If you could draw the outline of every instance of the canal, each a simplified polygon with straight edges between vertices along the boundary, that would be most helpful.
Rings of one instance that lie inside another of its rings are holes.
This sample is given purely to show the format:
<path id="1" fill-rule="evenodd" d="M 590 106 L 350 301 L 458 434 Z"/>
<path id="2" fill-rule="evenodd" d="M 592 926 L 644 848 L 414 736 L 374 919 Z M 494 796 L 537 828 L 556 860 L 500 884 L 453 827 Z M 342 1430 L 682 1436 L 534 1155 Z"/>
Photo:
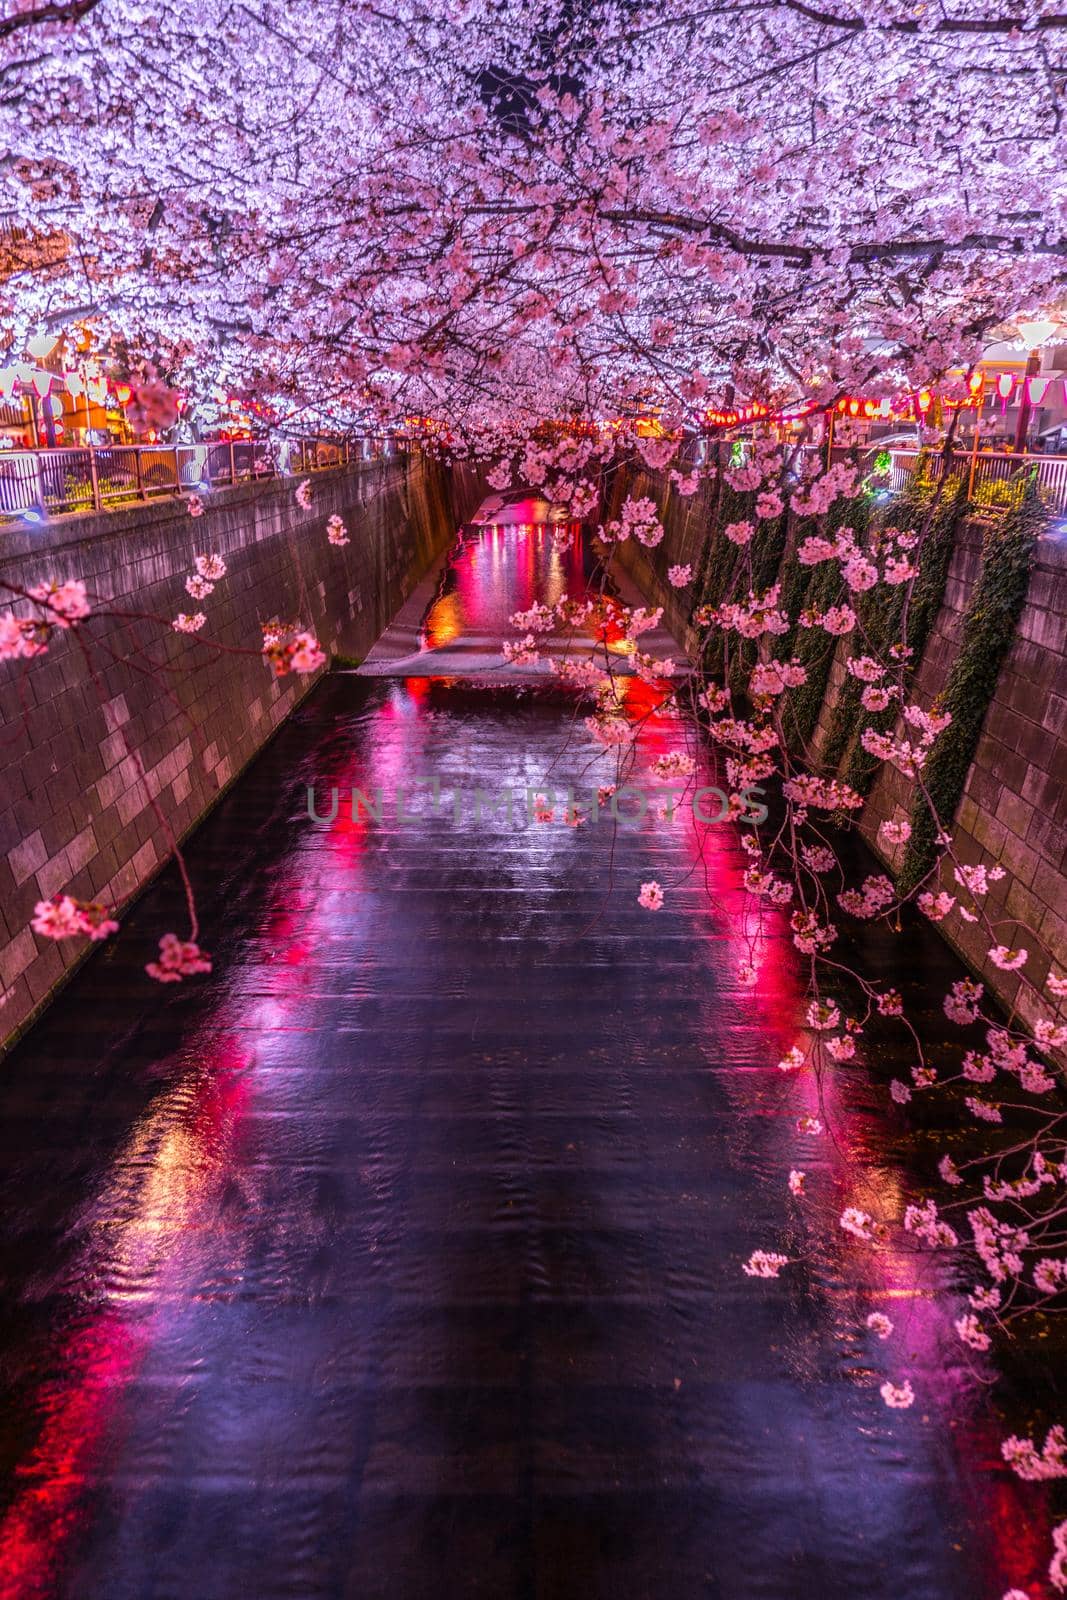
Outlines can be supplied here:
<path id="1" fill-rule="evenodd" d="M 552 795 L 527 808 L 525 792 L 612 784 L 616 758 L 589 740 L 577 697 L 543 671 L 501 665 L 508 612 L 581 590 L 591 559 L 580 534 L 561 554 L 548 527 L 533 523 L 468 529 L 363 668 L 325 678 L 197 834 L 188 851 L 213 977 L 162 990 L 142 974 L 161 932 L 182 927 L 180 886 L 168 873 L 137 904 L 114 943 L 94 956 L 0 1071 L 3 1314 L 0 1323 L 0 1598 L 59 1596 L 88 1600 L 432 1600 L 991 1600 L 1047 1563 L 1041 1501 L 1002 1470 L 994 1369 L 954 1335 L 966 1289 L 935 1256 L 866 1248 L 826 1221 L 851 1203 L 895 1210 L 922 1187 L 927 1151 L 885 1093 L 893 1062 L 848 1062 L 821 1088 L 777 1070 L 803 1015 L 803 973 L 784 920 L 747 920 L 739 830 L 650 804 L 643 819 L 579 821 Z M 953 960 L 928 928 L 906 941 L 866 930 L 863 957 L 921 1007 L 934 1037 Z M 652 761 L 686 750 L 715 781 L 692 724 L 657 712 L 658 690 L 630 677 L 624 704 L 643 732 L 631 786 L 653 794 Z M 792 1264 L 775 1280 L 747 1278 L 741 1264 L 759 1248 L 786 1252 Z M 887 1410 L 879 1387 L 908 1375 L 918 1399 L 910 1411 Z M 665 886 L 663 910 L 640 908 L 637 889 L 650 878 Z M 764 974 L 752 989 L 737 974 L 755 952 Z M 883 1341 L 866 1324 L 875 1310 L 895 1324 Z M 807 1173 L 804 1198 L 789 1193 L 790 1170 Z"/>

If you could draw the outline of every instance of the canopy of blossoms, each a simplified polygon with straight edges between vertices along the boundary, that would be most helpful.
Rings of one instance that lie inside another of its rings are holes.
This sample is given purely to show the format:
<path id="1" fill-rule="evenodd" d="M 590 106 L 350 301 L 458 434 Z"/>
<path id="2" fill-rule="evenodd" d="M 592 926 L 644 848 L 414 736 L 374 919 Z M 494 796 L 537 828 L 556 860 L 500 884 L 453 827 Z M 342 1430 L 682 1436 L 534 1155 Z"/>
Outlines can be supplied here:
<path id="1" fill-rule="evenodd" d="M 88 320 L 193 393 L 218 384 L 276 402 L 281 416 L 335 420 L 420 413 L 474 428 L 558 416 L 609 417 L 648 403 L 682 410 L 735 392 L 780 404 L 928 381 L 975 356 L 985 333 L 1008 313 L 1047 302 L 1064 270 L 1066 189 L 1062 119 L 1065 22 L 1051 7 L 996 0 L 682 3 L 640 9 L 611 0 L 514 0 L 502 7 L 471 0 L 306 0 L 300 5 L 222 0 L 8 0 L 0 27 L 0 102 L 6 145 L 0 208 L 31 236 L 21 265 L 2 285 L 3 315 L 23 336 Z M 59 233 L 70 241 L 62 262 L 35 272 L 32 240 Z"/>
<path id="2" fill-rule="evenodd" d="M 825 1131 L 822 1084 L 885 1026 L 903 1029 L 913 1050 L 909 1073 L 885 1091 L 899 1106 L 946 1089 L 973 1126 L 1020 1121 L 1012 1146 L 961 1159 L 940 1151 L 936 1195 L 883 1214 L 851 1205 L 830 1221 L 862 1249 L 961 1250 L 974 1277 L 958 1340 L 980 1354 L 1026 1311 L 1049 1309 L 1067 1284 L 1067 1141 L 1055 1073 L 1067 1051 L 1067 978 L 1042 951 L 1040 932 L 988 909 L 1001 868 L 961 860 L 950 833 L 959 793 L 939 752 L 982 722 L 973 689 L 985 650 L 995 676 L 1025 596 L 1040 506 L 1018 506 L 986 543 L 969 683 L 949 681 L 944 704 L 921 705 L 913 678 L 942 595 L 963 493 L 949 454 L 937 490 L 876 514 L 859 462 L 799 453 L 771 432 L 696 463 L 676 453 L 675 426 L 739 397 L 777 408 L 917 387 L 970 368 L 996 324 L 1059 298 L 1067 250 L 1064 114 L 1067 18 L 1050 7 L 995 0 L 777 0 L 638 8 L 607 0 L 480 1 L 232 0 L 9 0 L 0 23 L 1 186 L 12 232 L 0 311 L 16 342 L 78 324 L 120 344 L 150 384 L 248 395 L 295 425 L 427 417 L 490 461 L 493 486 L 540 485 L 576 519 L 599 515 L 604 572 L 629 539 L 654 552 L 664 538 L 663 506 L 608 467 L 615 449 L 635 446 L 664 494 L 702 495 L 702 570 L 672 564 L 665 580 L 690 596 L 702 667 L 679 688 L 640 645 L 659 613 L 621 607 L 609 591 L 516 614 L 504 664 L 534 665 L 544 634 L 575 639 L 558 675 L 584 706 L 576 725 L 594 748 L 616 752 L 623 783 L 639 736 L 615 677 L 620 653 L 675 714 L 683 697 L 721 761 L 730 815 L 743 817 L 752 787 L 776 780 L 775 804 L 746 834 L 744 987 L 760 983 L 760 929 L 784 917 L 809 975 L 807 1004 L 780 1069 L 810 1076 L 820 1112 L 800 1119 L 804 1136 Z M 847 967 L 842 927 L 915 915 L 979 928 L 992 967 L 1019 976 L 1018 1000 L 1006 1016 L 970 977 L 943 997 L 961 1048 L 932 1061 L 898 993 Z M 80 642 L 119 614 L 70 578 L 27 588 L 7 583 L 0 652 L 21 673 L 73 628 Z M 914 811 L 884 825 L 884 855 L 906 851 L 895 881 L 875 870 L 852 884 L 838 838 L 883 765 L 913 781 Z M 212 650 L 211 596 L 227 565 L 211 551 L 196 556 L 176 617 L 156 619 L 173 649 Z M 247 646 L 276 674 L 314 672 L 325 660 L 315 638 L 298 621 L 253 629 Z M 38 904 L 33 928 L 41 938 L 107 939 L 115 910 L 65 894 Z M 1005 1438 L 1004 1462 L 1028 1481 L 1067 1477 L 1063 1422 L 1050 1418 L 1046 1438 Z M 166 985 L 210 972 L 190 889 L 188 938 L 165 932 L 148 974 Z M 844 684 L 838 757 L 813 749 L 814 718 L 833 661 Z M 586 426 L 546 431 L 545 420 L 598 424 L 654 409 L 667 425 L 664 439 Z M 319 527 L 309 483 L 295 491 L 308 533 L 344 550 L 350 534 L 338 517 Z M 879 1392 L 893 1411 L 922 1401 L 899 1356 Z M 738 1270 L 774 1278 L 796 1261 L 771 1239 Z M 1067 1521 L 1050 1536 L 1048 1580 L 1067 1591 Z M 650 916 L 669 903 L 672 885 L 632 886 Z M 695 785 L 696 757 L 675 759 L 655 775 Z M 800 1166 L 781 1175 L 798 1204 L 811 1203 Z M 875 1310 L 866 1326 L 889 1341 L 893 1323 Z"/>

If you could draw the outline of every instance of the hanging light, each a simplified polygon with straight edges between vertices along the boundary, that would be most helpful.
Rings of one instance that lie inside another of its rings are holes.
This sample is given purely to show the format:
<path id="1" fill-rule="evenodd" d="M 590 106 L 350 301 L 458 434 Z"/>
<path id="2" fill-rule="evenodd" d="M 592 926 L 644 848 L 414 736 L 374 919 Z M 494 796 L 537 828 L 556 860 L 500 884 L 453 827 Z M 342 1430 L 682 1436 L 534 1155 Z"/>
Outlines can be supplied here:
<path id="1" fill-rule="evenodd" d="M 31 381 L 34 389 L 39 398 L 43 399 L 48 395 L 52 382 L 52 374 L 42 370 L 34 371 Z"/>
<path id="2" fill-rule="evenodd" d="M 37 360 L 45 360 L 50 356 L 59 342 L 59 336 L 43 333 L 28 340 L 26 346 L 27 352 Z"/>
<path id="3" fill-rule="evenodd" d="M 917 403 L 920 411 L 924 413 L 928 411 L 932 403 L 932 394 L 927 388 L 919 391 L 917 398 Z"/>
<path id="4" fill-rule="evenodd" d="M 1031 405 L 1039 406 L 1043 403 L 1045 395 L 1051 383 L 1051 379 L 1046 377 L 1030 377 L 1028 384 L 1028 395 Z"/>
<path id="5" fill-rule="evenodd" d="M 1027 351 L 1032 351 L 1045 342 L 1055 333 L 1059 325 L 1057 322 L 1046 320 L 1035 320 L 1017 323 L 1020 339 Z"/>
<path id="6" fill-rule="evenodd" d="M 1007 373 L 1002 373 L 997 380 L 997 392 L 1005 403 L 1013 392 L 1016 381 L 1014 375 Z"/>

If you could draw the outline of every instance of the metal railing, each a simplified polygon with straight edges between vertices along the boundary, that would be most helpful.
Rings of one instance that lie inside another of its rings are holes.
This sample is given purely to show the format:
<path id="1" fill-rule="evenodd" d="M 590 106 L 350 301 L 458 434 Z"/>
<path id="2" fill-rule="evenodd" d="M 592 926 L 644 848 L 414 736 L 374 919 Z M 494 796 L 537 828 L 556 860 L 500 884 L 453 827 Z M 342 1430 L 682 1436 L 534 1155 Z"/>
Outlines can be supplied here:
<path id="1" fill-rule="evenodd" d="M 179 446 L 114 446 L 0 451 L 0 517 L 39 520 L 44 516 L 93 512 L 167 495 L 186 494 L 263 479 L 306 474 L 362 461 L 388 459 L 409 447 L 406 440 L 384 434 L 343 441 L 286 441 L 278 448 L 271 441 L 239 440 Z"/>
<path id="2" fill-rule="evenodd" d="M 968 485 L 968 497 L 974 505 L 988 511 L 1009 510 L 1020 503 L 1029 485 L 1034 483 L 1042 500 L 1055 515 L 1067 515 L 1067 457 L 991 452 L 965 453 L 961 451 L 953 455 L 950 469 L 953 476 L 964 478 Z M 890 451 L 892 463 L 887 486 L 897 492 L 912 482 L 921 462 L 922 478 L 937 483 L 944 473 L 945 461 L 941 452 L 895 451 Z"/>

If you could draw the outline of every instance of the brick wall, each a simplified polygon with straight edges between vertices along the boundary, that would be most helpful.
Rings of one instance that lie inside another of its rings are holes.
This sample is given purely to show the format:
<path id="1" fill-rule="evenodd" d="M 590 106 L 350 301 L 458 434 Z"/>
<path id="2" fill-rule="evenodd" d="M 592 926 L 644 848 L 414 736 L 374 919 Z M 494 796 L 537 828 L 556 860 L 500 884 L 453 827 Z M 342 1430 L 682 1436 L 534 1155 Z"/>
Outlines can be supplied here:
<path id="1" fill-rule="evenodd" d="M 1041 986 L 1049 960 L 1036 960 L 1040 946 L 1051 952 L 1054 968 L 1067 973 L 1067 539 L 1054 533 L 1041 540 L 1015 644 L 1003 668 L 957 814 L 953 841 L 964 863 L 1002 864 L 1007 874 L 985 900 L 992 919 L 1005 919 L 998 932 L 1001 942 L 1032 950 L 1027 974 Z M 651 603 L 662 605 L 671 630 L 692 654 L 696 640 L 686 625 L 691 596 L 670 587 L 666 576 L 668 565 L 690 563 L 697 574 L 710 512 L 709 489 L 688 500 L 641 470 L 612 485 L 608 515 L 627 493 L 653 496 L 660 507 L 666 537 L 650 552 L 631 540 L 618 548 L 620 562 Z M 962 637 L 965 610 L 980 568 L 983 527 L 978 521 L 964 524 L 951 563 L 944 600 L 915 678 L 914 698 L 927 709 L 944 687 Z M 883 765 L 859 822 L 866 841 L 889 866 L 897 866 L 904 847 L 889 851 L 876 836 L 881 821 L 909 816 L 914 785 L 894 769 Z M 955 916 L 938 927 L 992 991 L 1010 1006 L 1019 994 L 1022 1013 L 1027 1009 L 1018 976 L 997 970 L 985 957 L 989 942 L 983 931 Z M 815 752 L 822 748 L 844 677 L 848 640 L 838 646 L 814 740 Z"/>
<path id="2" fill-rule="evenodd" d="M 316 680 L 292 675 L 277 681 L 258 654 L 220 654 L 203 642 L 254 650 L 260 619 L 301 620 L 315 631 L 326 652 L 362 657 L 480 496 L 474 478 L 415 456 L 314 475 L 312 510 L 299 510 L 293 481 L 248 485 L 212 495 L 204 517 L 192 519 L 182 502 L 169 500 L 97 517 L 57 519 L 39 527 L 0 530 L 0 579 L 26 587 L 51 578 L 85 580 L 96 611 L 128 613 L 88 622 L 66 636 L 53 633 L 47 656 L 0 666 L 0 932 L 0 1041 L 9 1044 L 85 952 L 84 939 L 56 943 L 39 938 L 28 927 L 35 901 L 62 891 L 121 908 L 162 865 L 169 848 L 149 801 L 154 796 L 179 838 L 191 830 Z M 183 589 L 195 552 L 222 554 L 229 570 L 208 599 L 194 602 Z M 202 634 L 192 639 L 169 630 L 169 618 L 199 609 L 209 618 Z M 351 543 L 342 549 L 327 544 L 324 523 L 334 511 L 346 521 Z M 164 623 L 137 620 L 148 612 Z"/>
<path id="3" fill-rule="evenodd" d="M 952 830 L 955 845 L 964 863 L 1002 864 L 1007 876 L 993 886 L 984 903 L 992 919 L 1005 921 L 997 931 L 1002 943 L 1032 950 L 1026 973 L 1040 986 L 1048 970 L 1048 958 L 1036 959 L 1040 947 L 1051 952 L 1055 970 L 1067 972 L 1067 540 L 1053 535 L 1039 540 L 1037 556 L 1014 645 L 1002 669 Z M 945 599 L 915 679 L 914 698 L 927 709 L 944 684 L 962 636 L 964 612 L 980 568 L 981 524 L 966 525 L 951 564 Z M 989 942 L 983 931 L 953 916 L 939 927 L 990 989 L 1011 1005 L 1018 991 L 1024 1016 L 1026 991 L 1015 974 L 1000 972 L 985 958 Z M 912 784 L 893 768 L 882 766 L 861 819 L 864 835 L 881 856 L 894 867 L 904 847 L 888 853 L 876 837 L 880 822 L 909 814 Z"/>

